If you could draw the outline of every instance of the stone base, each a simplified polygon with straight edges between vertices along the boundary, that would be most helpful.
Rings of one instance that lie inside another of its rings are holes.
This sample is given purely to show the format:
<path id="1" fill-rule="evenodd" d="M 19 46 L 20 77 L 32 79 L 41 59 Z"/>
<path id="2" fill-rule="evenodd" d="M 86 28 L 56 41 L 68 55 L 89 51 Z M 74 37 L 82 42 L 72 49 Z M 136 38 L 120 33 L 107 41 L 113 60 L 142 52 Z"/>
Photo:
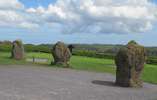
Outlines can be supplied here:
<path id="1" fill-rule="evenodd" d="M 143 82 L 141 80 L 135 81 L 134 82 L 131 78 L 129 82 L 122 82 L 116 81 L 116 83 L 115 83 L 117 86 L 126 87 L 141 88 L 143 87 Z"/>

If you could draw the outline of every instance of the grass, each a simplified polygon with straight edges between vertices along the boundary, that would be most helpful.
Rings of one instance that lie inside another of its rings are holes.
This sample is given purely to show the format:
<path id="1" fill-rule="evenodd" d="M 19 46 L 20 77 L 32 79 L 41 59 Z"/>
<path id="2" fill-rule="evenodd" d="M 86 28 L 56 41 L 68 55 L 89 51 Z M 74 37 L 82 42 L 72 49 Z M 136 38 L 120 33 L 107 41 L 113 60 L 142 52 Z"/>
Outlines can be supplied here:
<path id="1" fill-rule="evenodd" d="M 0 52 L 0 64 L 3 65 L 8 65 L 13 64 L 11 65 L 16 64 L 25 64 L 26 62 L 24 60 L 20 61 L 14 60 L 9 57 L 11 57 L 11 53 Z"/>
<path id="2" fill-rule="evenodd" d="M 103 72 L 114 73 L 115 71 L 114 62 L 113 60 L 105 59 L 92 58 L 88 57 L 74 56 L 73 56 L 70 63 L 71 63 L 72 68 L 82 70 L 92 71 L 99 72 Z"/>
<path id="3" fill-rule="evenodd" d="M 114 73 L 115 71 L 114 65 L 114 61 L 113 60 L 105 59 L 92 58 L 88 57 L 75 56 L 74 55 L 71 59 L 70 63 L 73 69 L 83 70 L 90 71 L 101 72 L 105 72 Z M 27 56 L 27 58 L 33 58 L 31 57 L 40 58 L 45 58 L 50 60 L 46 63 L 49 64 L 50 64 L 53 59 L 52 55 L 51 54 L 43 53 L 28 53 Z"/>
<path id="4" fill-rule="evenodd" d="M 94 58 L 86 57 L 77 56 L 73 56 L 71 59 L 70 63 L 73 69 L 82 70 L 98 72 L 104 72 L 115 74 L 115 70 L 116 71 L 115 65 L 113 60 L 105 59 Z M 142 75 L 142 79 L 146 82 L 157 84 L 157 65 L 152 65 L 146 64 Z M 5 64 L 3 65 L 10 64 L 29 64 L 24 61 L 19 61 L 13 60 L 8 57 L 10 57 L 10 53 L 8 53 L 0 52 L 0 64 Z M 40 58 L 44 58 L 48 59 L 48 62 L 43 64 L 46 65 L 50 65 L 50 64 L 53 59 L 51 54 L 43 53 L 27 53 L 26 56 L 26 58 L 33 58 L 31 57 Z"/>
<path id="5" fill-rule="evenodd" d="M 145 65 L 145 67 L 142 75 L 142 79 L 146 82 L 157 84 L 157 65 L 147 65 L 149 64 Z"/>

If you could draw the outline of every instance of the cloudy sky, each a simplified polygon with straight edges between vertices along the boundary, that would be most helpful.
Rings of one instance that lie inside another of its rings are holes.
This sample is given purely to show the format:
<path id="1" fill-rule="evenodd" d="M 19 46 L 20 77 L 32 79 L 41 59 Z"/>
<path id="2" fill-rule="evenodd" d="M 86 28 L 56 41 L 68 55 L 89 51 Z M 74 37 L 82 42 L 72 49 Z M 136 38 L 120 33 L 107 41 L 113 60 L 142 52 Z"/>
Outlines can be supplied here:
<path id="1" fill-rule="evenodd" d="M 116 44 L 124 44 L 131 40 L 135 40 L 142 44 L 146 46 L 157 46 L 157 0 L 0 0 L 0 40 L 9 40 L 22 39 L 26 43 L 37 43 L 35 44 L 44 43 L 54 43 L 58 41 L 62 41 L 68 43 L 87 43 Z"/>

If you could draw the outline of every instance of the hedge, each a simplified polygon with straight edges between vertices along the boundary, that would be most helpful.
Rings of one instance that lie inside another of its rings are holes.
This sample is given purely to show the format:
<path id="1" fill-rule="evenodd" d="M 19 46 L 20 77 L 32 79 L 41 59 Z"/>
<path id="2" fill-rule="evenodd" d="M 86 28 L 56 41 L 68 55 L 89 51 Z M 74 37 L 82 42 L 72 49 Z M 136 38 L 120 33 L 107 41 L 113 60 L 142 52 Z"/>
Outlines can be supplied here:
<path id="1" fill-rule="evenodd" d="M 80 56 L 92 57 L 97 58 L 111 59 L 114 59 L 114 55 L 112 54 L 107 53 L 109 54 L 106 53 L 98 53 L 93 51 L 79 50 L 74 50 L 73 53 L 73 55 Z"/>

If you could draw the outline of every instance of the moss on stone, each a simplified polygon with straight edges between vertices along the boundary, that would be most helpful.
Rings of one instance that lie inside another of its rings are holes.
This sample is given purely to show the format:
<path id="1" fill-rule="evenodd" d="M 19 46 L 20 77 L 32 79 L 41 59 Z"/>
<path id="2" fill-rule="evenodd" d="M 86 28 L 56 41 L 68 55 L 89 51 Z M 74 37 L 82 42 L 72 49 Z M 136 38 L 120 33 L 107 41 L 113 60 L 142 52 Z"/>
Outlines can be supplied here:
<path id="1" fill-rule="evenodd" d="M 52 50 L 52 54 L 54 58 L 54 64 L 57 65 L 65 67 L 70 67 L 69 62 L 70 62 L 71 54 L 71 53 L 67 46 L 62 42 L 57 42 L 54 46 Z"/>
<path id="2" fill-rule="evenodd" d="M 116 66 L 117 64 L 116 80 L 116 84 L 122 86 L 139 87 L 143 86 L 142 85 L 142 80 L 140 78 L 141 73 L 144 67 L 144 65 L 146 58 L 146 52 L 144 47 L 138 44 L 134 41 L 130 41 L 126 46 L 120 49 L 116 56 L 115 60 Z"/>
<path id="3" fill-rule="evenodd" d="M 24 51 L 24 49 L 23 44 L 21 40 L 15 40 L 14 42 L 13 40 L 12 47 L 12 52 L 11 50 L 12 54 L 11 58 L 18 60 L 21 60 L 25 58 Z"/>

